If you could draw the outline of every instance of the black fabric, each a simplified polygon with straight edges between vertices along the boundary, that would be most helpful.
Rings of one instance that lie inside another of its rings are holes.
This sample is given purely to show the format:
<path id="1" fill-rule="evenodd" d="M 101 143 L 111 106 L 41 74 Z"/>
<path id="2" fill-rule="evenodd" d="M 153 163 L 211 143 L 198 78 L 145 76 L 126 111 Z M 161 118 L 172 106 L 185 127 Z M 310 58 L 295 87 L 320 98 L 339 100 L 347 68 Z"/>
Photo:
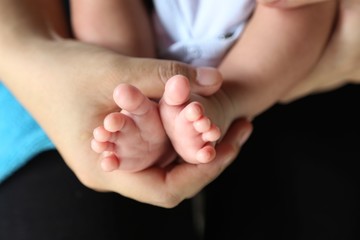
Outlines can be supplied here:
<path id="1" fill-rule="evenodd" d="M 334 92 L 309 97 L 288 105 L 278 105 L 269 110 L 254 121 L 254 133 L 244 147 L 235 163 L 231 166 L 215 181 L 206 188 L 207 204 L 207 212 L 206 239 L 252 239 L 256 240 L 269 239 L 300 240 L 360 239 L 360 216 L 359 211 L 360 201 L 359 197 L 360 177 L 358 163 L 360 159 L 360 116 L 358 112 L 360 100 L 360 86 L 348 86 Z"/>
<path id="2" fill-rule="evenodd" d="M 64 239 L 69 240 L 118 239 L 196 239 L 192 219 L 192 204 L 187 200 L 174 209 L 165 209 L 139 203 L 112 193 L 101 193 L 90 190 L 82 185 L 69 169 L 56 151 L 49 151 L 38 156 L 27 165 L 11 177 L 0 186 L 0 240 L 51 240 Z"/>

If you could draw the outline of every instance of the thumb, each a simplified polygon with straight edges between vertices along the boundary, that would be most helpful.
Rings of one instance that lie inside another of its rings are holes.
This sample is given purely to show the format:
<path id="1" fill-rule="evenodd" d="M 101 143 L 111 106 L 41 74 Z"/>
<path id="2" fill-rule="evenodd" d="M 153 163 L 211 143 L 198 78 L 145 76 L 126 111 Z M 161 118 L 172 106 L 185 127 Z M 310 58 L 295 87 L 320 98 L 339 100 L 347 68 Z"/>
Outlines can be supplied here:
<path id="1" fill-rule="evenodd" d="M 137 68 L 135 73 L 137 77 L 136 81 L 141 86 L 136 86 L 143 91 L 143 93 L 149 97 L 158 98 L 162 96 L 165 84 L 173 75 L 182 75 L 188 78 L 190 82 L 192 92 L 205 96 L 215 93 L 221 86 L 223 79 L 220 73 L 216 68 L 204 67 L 194 67 L 184 63 L 176 61 L 153 59 L 142 59 L 136 58 L 136 64 Z M 138 76 L 140 72 L 141 76 Z"/>
<path id="2" fill-rule="evenodd" d="M 327 1 L 331 1 L 329 0 L 257 0 L 258 3 L 263 4 L 264 4 L 271 7 L 286 8 L 293 8 L 303 6 L 310 4 Z"/>

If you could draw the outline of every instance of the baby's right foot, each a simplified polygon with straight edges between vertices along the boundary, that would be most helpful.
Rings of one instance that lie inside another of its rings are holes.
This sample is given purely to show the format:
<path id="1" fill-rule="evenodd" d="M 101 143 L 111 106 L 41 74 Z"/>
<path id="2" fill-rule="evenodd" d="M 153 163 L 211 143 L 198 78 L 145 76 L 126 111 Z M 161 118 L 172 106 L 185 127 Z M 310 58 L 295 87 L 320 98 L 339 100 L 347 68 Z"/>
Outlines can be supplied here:
<path id="1" fill-rule="evenodd" d="M 177 75 L 169 79 L 166 84 L 164 94 L 160 102 L 160 113 L 166 133 L 167 133 L 177 153 L 186 161 L 192 163 L 206 163 L 212 161 L 215 157 L 216 154 L 213 142 L 218 140 L 220 137 L 220 131 L 218 127 L 214 125 L 208 117 L 204 113 L 203 106 L 198 102 L 189 102 L 190 94 L 190 87 L 188 79 L 181 75 Z"/>
<path id="2" fill-rule="evenodd" d="M 92 141 L 92 148 L 95 152 L 103 154 L 101 161 L 102 168 L 106 171 L 112 171 L 117 169 L 134 172 L 142 170 L 154 164 L 163 164 L 169 161 L 173 154 L 172 148 L 163 128 L 158 111 L 158 104 L 152 101 L 145 96 L 135 87 L 127 84 L 120 84 L 114 91 L 114 99 L 116 103 L 122 110 L 118 112 L 111 113 L 105 117 L 103 126 L 97 127 L 94 131 L 94 138 Z"/>

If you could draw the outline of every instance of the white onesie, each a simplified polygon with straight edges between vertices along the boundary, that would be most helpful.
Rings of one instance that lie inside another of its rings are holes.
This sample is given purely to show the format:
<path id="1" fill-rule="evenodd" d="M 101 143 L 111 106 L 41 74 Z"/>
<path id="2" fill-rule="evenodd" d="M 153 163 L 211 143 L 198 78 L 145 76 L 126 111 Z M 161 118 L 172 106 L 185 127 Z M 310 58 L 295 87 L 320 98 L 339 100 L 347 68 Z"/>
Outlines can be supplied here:
<path id="1" fill-rule="evenodd" d="M 254 9 L 256 0 L 160 0 L 153 0 L 155 11 L 154 22 L 160 58 L 177 60 L 191 64 L 195 66 L 217 66 L 227 51 L 240 36 L 247 21 Z"/>

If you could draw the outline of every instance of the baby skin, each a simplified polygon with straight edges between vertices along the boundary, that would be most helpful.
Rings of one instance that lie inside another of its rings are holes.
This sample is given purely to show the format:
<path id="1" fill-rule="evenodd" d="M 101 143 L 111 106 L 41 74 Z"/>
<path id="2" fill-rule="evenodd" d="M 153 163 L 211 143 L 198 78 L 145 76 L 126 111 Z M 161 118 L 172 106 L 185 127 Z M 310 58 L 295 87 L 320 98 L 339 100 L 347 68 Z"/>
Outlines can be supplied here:
<path id="1" fill-rule="evenodd" d="M 91 147 L 96 152 L 101 154 L 101 166 L 104 171 L 112 171 L 116 169 L 133 172 L 140 171 L 152 165 L 165 166 L 175 160 L 178 153 L 186 162 L 195 164 L 212 162 L 216 155 L 214 144 L 221 136 L 220 130 L 205 113 L 203 104 L 198 101 L 201 97 L 191 94 L 188 78 L 180 75 L 175 75 L 166 82 L 164 94 L 159 103 L 149 99 L 133 86 L 126 84 L 120 84 L 114 91 L 113 99 L 122 110 L 118 112 L 111 113 L 105 117 L 103 125 L 94 129 L 94 136 Z"/>

